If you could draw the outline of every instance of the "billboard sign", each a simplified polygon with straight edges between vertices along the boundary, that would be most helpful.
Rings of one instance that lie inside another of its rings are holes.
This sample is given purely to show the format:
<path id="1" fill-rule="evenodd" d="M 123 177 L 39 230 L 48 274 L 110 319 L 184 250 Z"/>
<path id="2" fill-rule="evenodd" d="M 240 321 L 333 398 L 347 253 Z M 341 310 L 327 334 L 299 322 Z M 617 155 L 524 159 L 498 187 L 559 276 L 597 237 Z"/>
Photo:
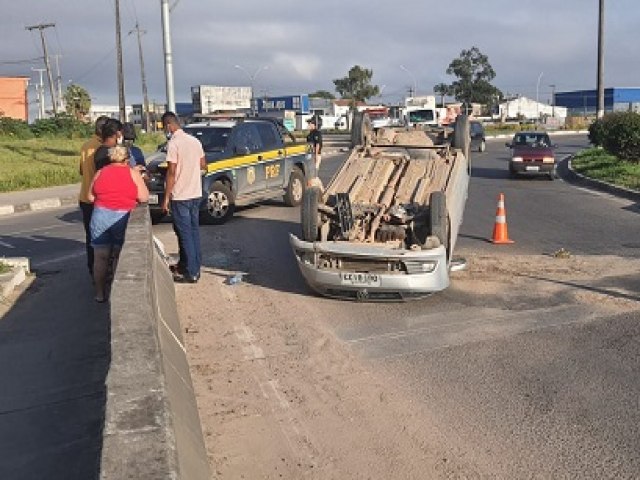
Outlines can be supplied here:
<path id="1" fill-rule="evenodd" d="M 307 114 L 310 110 L 310 104 L 308 95 L 295 95 L 291 96 L 286 96 L 257 98 L 256 100 L 258 113 L 267 112 L 290 110 L 300 114 Z"/>

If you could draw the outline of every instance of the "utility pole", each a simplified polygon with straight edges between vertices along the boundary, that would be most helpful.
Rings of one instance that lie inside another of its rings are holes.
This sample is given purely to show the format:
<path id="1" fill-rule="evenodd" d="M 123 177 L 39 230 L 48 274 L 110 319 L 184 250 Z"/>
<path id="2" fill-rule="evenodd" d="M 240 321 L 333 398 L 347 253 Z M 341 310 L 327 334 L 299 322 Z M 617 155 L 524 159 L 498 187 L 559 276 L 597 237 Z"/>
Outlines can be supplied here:
<path id="1" fill-rule="evenodd" d="M 552 117 L 556 118 L 555 117 L 555 92 L 556 86 L 555 84 L 551 84 L 550 87 L 552 90 L 552 96 L 551 100 L 552 104 Z"/>
<path id="2" fill-rule="evenodd" d="M 120 0 L 115 0 L 116 30 L 117 63 L 117 76 L 118 86 L 119 108 L 119 118 L 121 122 L 126 122 L 126 113 L 124 89 L 124 80 L 123 67 L 122 50 L 121 35 L 120 12 Z"/>
<path id="3" fill-rule="evenodd" d="M 51 23 L 47 24 L 41 24 L 24 27 L 30 31 L 38 29 L 40 33 L 43 50 L 45 65 L 47 73 L 52 103 L 52 107 L 54 115 L 58 114 L 57 113 L 57 107 L 56 100 L 54 92 L 54 88 L 48 54 L 46 42 L 44 34 L 44 29 L 48 28 L 55 27 L 55 23 Z"/>
<path id="4" fill-rule="evenodd" d="M 165 61 L 166 94 L 167 104 L 167 111 L 175 112 L 174 80 L 173 77 L 173 66 L 170 29 L 170 19 L 169 0 L 161 0 L 161 12 L 163 36 L 163 42 Z"/>
<path id="5" fill-rule="evenodd" d="M 598 34 L 598 47 L 597 51 L 598 53 L 597 76 L 597 118 L 603 118 L 605 110 L 604 93 L 604 0 L 599 0 L 599 11 Z"/>
<path id="6" fill-rule="evenodd" d="M 60 71 L 59 59 L 62 55 L 56 54 L 54 56 L 56 63 L 56 70 L 57 74 L 56 79 L 57 86 L 58 104 L 59 108 L 62 110 L 65 108 L 64 103 L 62 89 L 62 79 Z"/>
<path id="7" fill-rule="evenodd" d="M 39 108 L 38 111 L 38 119 L 40 120 L 44 119 L 45 111 L 44 85 L 43 75 L 46 69 L 42 69 L 32 68 L 32 71 L 36 71 L 39 72 L 40 79 L 39 84 L 35 84 L 38 97 Z"/>
<path id="8" fill-rule="evenodd" d="M 142 121 L 143 127 L 146 131 L 150 130 L 149 106 L 146 79 L 145 73 L 143 53 L 141 41 L 141 35 L 147 32 L 145 31 L 141 30 L 138 23 L 136 21 L 135 30 L 137 33 L 137 37 L 139 52 L 139 57 L 141 73 L 141 77 L 143 97 L 143 117 Z M 130 34 L 133 33 L 133 30 L 128 33 Z"/>

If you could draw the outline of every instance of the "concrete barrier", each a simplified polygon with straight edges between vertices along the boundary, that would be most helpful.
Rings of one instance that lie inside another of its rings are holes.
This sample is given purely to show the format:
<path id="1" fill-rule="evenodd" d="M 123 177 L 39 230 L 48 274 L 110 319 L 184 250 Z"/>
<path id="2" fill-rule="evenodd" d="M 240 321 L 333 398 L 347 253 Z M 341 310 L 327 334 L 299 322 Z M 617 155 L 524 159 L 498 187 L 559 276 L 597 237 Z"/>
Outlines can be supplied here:
<path id="1" fill-rule="evenodd" d="M 111 362 L 107 380 L 107 400 L 101 464 L 101 480 L 140 479 L 172 479 L 207 480 L 211 478 L 200 421 L 176 307 L 174 286 L 169 269 L 153 242 L 148 207 L 140 206 L 131 213 L 126 239 L 111 292 Z"/>

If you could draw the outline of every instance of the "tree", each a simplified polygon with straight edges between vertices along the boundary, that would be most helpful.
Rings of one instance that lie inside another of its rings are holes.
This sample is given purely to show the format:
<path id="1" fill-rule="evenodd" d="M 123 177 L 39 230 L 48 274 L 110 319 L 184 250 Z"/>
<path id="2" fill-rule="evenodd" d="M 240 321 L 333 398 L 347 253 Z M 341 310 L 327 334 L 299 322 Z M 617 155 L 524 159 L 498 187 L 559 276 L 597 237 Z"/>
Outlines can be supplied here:
<path id="1" fill-rule="evenodd" d="M 352 107 L 353 109 L 358 101 L 363 102 L 370 98 L 379 94 L 379 87 L 371 83 L 373 71 L 356 65 L 349 70 L 347 77 L 333 80 L 336 91 L 340 94 L 343 99 L 348 99 L 352 100 Z"/>
<path id="2" fill-rule="evenodd" d="M 441 86 L 449 87 L 448 94 L 453 94 L 457 100 L 467 104 L 473 103 L 490 104 L 494 102 L 497 96 L 500 100 L 503 96 L 501 91 L 490 83 L 495 78 L 496 74 L 489 61 L 488 56 L 482 54 L 478 48 L 475 46 L 468 50 L 462 50 L 460 56 L 452 61 L 445 72 L 458 78 L 451 85 L 441 84 L 435 86 L 440 88 L 438 93 L 443 91 Z"/>
<path id="3" fill-rule="evenodd" d="M 316 92 L 309 94 L 309 97 L 315 98 L 319 98 L 331 100 L 335 99 L 335 94 L 334 96 L 331 92 L 324 90 L 317 90 Z"/>
<path id="4" fill-rule="evenodd" d="M 66 112 L 79 120 L 83 120 L 89 112 L 91 107 L 91 99 L 87 89 L 75 84 L 70 84 L 63 95 L 66 107 Z"/>
<path id="5" fill-rule="evenodd" d="M 440 83 L 436 85 L 435 85 L 433 90 L 437 95 L 441 95 L 441 106 L 444 107 L 444 101 L 446 96 L 452 96 L 454 95 L 454 91 L 451 85 L 449 85 L 444 83 Z"/>

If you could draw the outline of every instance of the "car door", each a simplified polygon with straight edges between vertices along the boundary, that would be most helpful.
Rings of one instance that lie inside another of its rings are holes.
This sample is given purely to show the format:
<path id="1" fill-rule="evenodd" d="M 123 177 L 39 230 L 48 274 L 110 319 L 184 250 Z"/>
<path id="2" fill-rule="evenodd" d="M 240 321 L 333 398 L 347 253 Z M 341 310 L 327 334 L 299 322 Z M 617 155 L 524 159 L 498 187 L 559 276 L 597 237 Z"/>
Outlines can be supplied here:
<path id="1" fill-rule="evenodd" d="M 256 126 L 260 134 L 264 149 L 261 160 L 266 180 L 266 189 L 284 188 L 286 180 L 285 148 L 281 137 L 276 129 L 275 125 L 270 122 L 256 122 Z"/>
<path id="2" fill-rule="evenodd" d="M 254 123 L 247 122 L 238 125 L 234 131 L 233 140 L 233 147 L 234 155 L 232 165 L 232 175 L 234 176 L 237 186 L 237 196 L 258 192 L 266 189 L 266 180 L 264 168 L 260 163 L 264 149 L 260 135 Z"/>

